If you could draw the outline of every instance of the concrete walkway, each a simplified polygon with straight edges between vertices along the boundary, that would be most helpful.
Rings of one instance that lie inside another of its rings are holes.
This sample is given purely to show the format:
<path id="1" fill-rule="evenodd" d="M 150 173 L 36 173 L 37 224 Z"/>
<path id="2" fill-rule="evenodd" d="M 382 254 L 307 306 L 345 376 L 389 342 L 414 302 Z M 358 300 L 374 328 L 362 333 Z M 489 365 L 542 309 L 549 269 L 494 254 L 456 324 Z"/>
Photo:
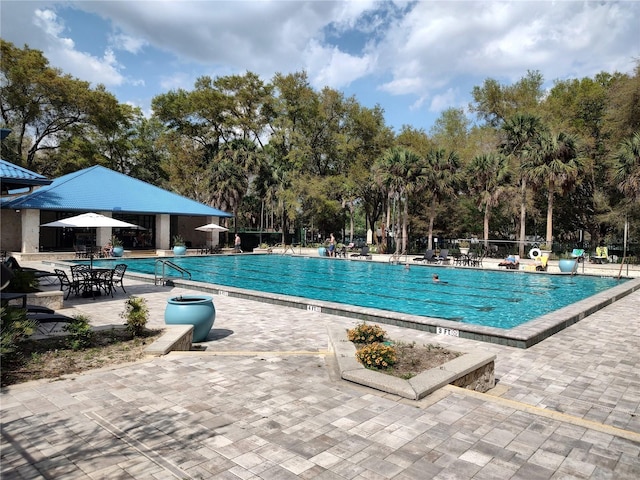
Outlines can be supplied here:
<path id="1" fill-rule="evenodd" d="M 420 343 L 439 343 L 458 350 L 477 349 L 495 353 L 497 386 L 487 395 L 448 386 L 420 401 L 406 400 L 340 380 L 327 347 L 327 326 L 352 327 L 356 321 L 347 318 L 216 295 L 217 318 L 204 351 L 184 352 L 52 381 L 38 381 L 3 389 L 0 398 L 2 421 L 1 475 L 3 479 L 63 478 L 68 479 L 368 479 L 640 479 L 640 290 L 526 350 L 421 332 L 383 325 L 392 338 Z M 63 313 L 85 312 L 95 325 L 121 324 L 125 293 L 113 298 L 71 299 Z M 188 290 L 124 281 L 128 294 L 144 295 L 152 312 L 151 326 L 162 327 L 166 299 Z"/>

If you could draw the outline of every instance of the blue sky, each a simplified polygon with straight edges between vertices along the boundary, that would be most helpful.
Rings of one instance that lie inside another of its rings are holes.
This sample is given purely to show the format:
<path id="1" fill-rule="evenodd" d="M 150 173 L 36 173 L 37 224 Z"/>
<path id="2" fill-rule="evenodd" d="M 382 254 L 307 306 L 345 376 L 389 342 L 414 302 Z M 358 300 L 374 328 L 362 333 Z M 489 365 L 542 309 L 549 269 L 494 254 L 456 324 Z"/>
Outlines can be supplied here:
<path id="1" fill-rule="evenodd" d="M 445 108 L 467 108 L 473 87 L 492 77 L 505 84 L 519 80 L 530 70 L 540 70 L 549 88 L 555 79 L 582 78 L 602 71 L 631 73 L 640 54 L 640 1 L 520 1 L 498 2 L 466 1 L 417 1 L 413 2 L 253 0 L 218 1 L 200 0 L 21 1 L 3 0 L 0 4 L 0 35 L 16 45 L 42 50 L 52 65 L 80 79 L 102 84 L 121 101 L 138 106 L 149 115 L 152 97 L 176 88 L 192 89 L 196 78 L 205 75 L 215 77 L 252 71 L 268 82 L 275 73 L 290 73 L 305 70 L 316 90 L 327 86 L 356 97 L 361 104 L 370 107 L 378 104 L 384 109 L 387 124 L 398 131 L 404 123 L 428 131 Z"/>

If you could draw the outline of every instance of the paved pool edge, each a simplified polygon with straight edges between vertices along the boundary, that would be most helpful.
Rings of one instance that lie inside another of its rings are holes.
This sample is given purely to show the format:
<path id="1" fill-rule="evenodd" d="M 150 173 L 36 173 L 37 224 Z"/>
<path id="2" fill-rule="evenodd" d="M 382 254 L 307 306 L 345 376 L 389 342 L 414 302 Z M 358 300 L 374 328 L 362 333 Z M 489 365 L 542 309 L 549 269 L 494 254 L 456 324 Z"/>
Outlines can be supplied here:
<path id="1" fill-rule="evenodd" d="M 350 318 L 373 323 L 381 323 L 424 331 L 436 334 L 448 335 L 502 345 L 525 349 L 538 343 L 635 291 L 640 289 L 640 278 L 638 279 L 627 279 L 624 283 L 570 305 L 544 315 L 512 329 L 503 329 L 463 323 L 446 320 L 341 304 L 333 302 L 305 299 L 279 294 L 275 294 L 186 280 L 174 280 L 172 285 L 217 295 L 228 296 Z M 154 275 L 127 272 L 127 277 L 154 284 Z"/>

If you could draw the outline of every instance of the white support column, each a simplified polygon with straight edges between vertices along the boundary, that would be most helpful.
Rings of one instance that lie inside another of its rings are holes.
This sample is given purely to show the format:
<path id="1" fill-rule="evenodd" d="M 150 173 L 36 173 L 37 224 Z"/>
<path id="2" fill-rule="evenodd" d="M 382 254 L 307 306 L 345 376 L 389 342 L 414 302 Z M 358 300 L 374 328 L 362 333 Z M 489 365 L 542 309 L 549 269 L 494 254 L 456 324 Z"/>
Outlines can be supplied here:
<path id="1" fill-rule="evenodd" d="M 102 247 L 106 245 L 111 239 L 112 235 L 112 227 L 102 227 L 96 229 L 96 245 Z M 112 217 L 112 212 L 108 211 L 98 212 L 106 217 Z"/>
<path id="2" fill-rule="evenodd" d="M 166 250 L 170 249 L 170 214 L 156 214 L 156 222 L 155 241 L 157 249 Z"/>
<path id="3" fill-rule="evenodd" d="M 21 253 L 34 253 L 39 251 L 40 223 L 40 209 L 21 209 L 22 238 Z"/>

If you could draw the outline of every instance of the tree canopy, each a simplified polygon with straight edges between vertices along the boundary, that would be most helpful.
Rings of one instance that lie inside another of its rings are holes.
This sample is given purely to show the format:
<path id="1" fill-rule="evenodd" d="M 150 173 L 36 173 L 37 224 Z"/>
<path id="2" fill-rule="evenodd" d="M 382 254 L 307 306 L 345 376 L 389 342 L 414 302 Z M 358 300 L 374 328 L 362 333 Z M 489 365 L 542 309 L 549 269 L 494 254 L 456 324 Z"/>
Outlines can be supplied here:
<path id="1" fill-rule="evenodd" d="M 640 219 L 639 160 L 640 127 L 640 61 L 632 73 L 602 72 L 593 77 L 559 80 L 546 92 L 542 73 L 530 70 L 512 85 L 490 78 L 472 89 L 471 118 L 460 108 L 445 109 L 428 133 L 406 124 L 398 133 L 385 124 L 383 109 L 378 105 L 370 108 L 332 88 L 313 89 L 305 72 L 279 73 L 267 81 L 254 73 L 198 78 L 191 89 L 171 90 L 156 96 L 152 102 L 153 116 L 146 118 L 139 109 L 120 102 L 101 85 L 93 86 L 51 67 L 42 52 L 1 40 L 0 110 L 3 125 L 14 133 L 2 142 L 2 158 L 51 177 L 99 164 L 233 213 L 235 231 L 266 229 L 281 232 L 283 243 L 292 232 L 306 231 L 309 239 L 335 232 L 338 240 L 347 241 L 373 230 L 373 242 L 386 249 L 387 232 L 393 232 L 399 252 L 430 245 L 433 237 L 493 239 L 518 237 L 522 242 L 542 226 L 547 241 L 576 242 L 585 233 L 594 241 L 619 233 L 620 218 Z M 632 235 L 638 236 L 638 221 L 632 224 Z"/>

